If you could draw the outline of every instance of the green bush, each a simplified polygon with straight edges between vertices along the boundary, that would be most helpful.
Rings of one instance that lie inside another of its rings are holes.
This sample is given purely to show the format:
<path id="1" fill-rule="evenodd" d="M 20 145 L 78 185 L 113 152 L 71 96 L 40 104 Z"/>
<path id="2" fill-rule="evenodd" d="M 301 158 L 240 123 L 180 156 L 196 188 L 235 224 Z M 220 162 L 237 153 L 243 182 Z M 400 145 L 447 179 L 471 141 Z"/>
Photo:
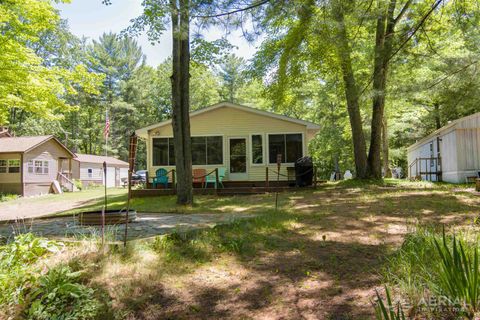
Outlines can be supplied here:
<path id="1" fill-rule="evenodd" d="M 15 194 L 12 194 L 0 193 L 0 202 L 3 202 L 17 199 L 19 196 Z"/>
<path id="2" fill-rule="evenodd" d="M 83 182 L 82 184 L 81 180 L 75 179 L 73 179 L 74 186 L 79 190 L 82 190 L 83 188 Z"/>
<path id="3" fill-rule="evenodd" d="M 70 320 L 81 319 L 94 319 L 100 309 L 100 303 L 94 296 L 95 292 L 80 283 L 79 272 L 73 272 L 68 266 L 58 266 L 45 271 L 38 262 L 48 254 L 59 252 L 64 244 L 37 237 L 30 233 L 19 235 L 11 242 L 0 248 L 0 318 L 15 319 L 19 318 L 36 319 L 66 319 Z"/>
<path id="4" fill-rule="evenodd" d="M 451 250 L 444 232 L 441 244 L 435 238 L 434 240 L 437 251 L 441 259 L 441 271 L 438 275 L 438 281 L 441 292 L 445 294 L 453 301 L 463 302 L 461 306 L 466 310 L 468 319 L 473 319 L 475 312 L 479 310 L 480 284 L 480 273 L 478 257 L 478 249 L 477 244 L 469 250 L 464 250 L 465 243 L 454 236 L 451 242 Z"/>
<path id="5" fill-rule="evenodd" d="M 472 318 L 474 313 L 479 310 L 480 282 L 480 272 L 478 258 L 478 236 L 475 232 L 471 233 L 461 233 L 456 236 L 449 236 L 437 230 L 420 228 L 414 232 L 407 235 L 400 249 L 396 251 L 388 261 L 387 265 L 383 272 L 386 282 L 396 287 L 400 293 L 410 305 L 410 312 L 430 319 L 467 317 Z M 429 305 L 433 298 L 442 303 L 434 305 Z"/>
<path id="6" fill-rule="evenodd" d="M 60 266 L 49 270 L 45 275 L 38 278 L 36 287 L 32 289 L 31 296 L 32 301 L 26 314 L 29 319 L 46 320 L 52 319 L 79 320 L 96 318 L 102 306 L 94 296 L 94 290 L 79 283 L 80 272 L 74 272 L 67 266 Z"/>

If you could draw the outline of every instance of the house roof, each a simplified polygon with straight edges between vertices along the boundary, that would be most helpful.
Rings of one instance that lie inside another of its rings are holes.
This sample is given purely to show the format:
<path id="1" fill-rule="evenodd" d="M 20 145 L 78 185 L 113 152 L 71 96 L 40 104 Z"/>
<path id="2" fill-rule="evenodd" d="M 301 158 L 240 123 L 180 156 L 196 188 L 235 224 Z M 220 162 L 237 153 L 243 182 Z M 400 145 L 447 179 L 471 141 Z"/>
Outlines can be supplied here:
<path id="1" fill-rule="evenodd" d="M 190 112 L 190 117 L 192 117 L 208 112 L 224 107 L 235 108 L 244 111 L 282 120 L 299 124 L 304 125 L 309 129 L 315 130 L 319 130 L 320 126 L 312 122 L 298 119 L 254 108 L 243 105 L 227 102 L 221 102 L 192 112 Z M 136 134 L 145 139 L 148 135 L 148 131 L 160 127 L 171 124 L 172 120 L 171 119 L 158 123 L 136 130 Z"/>
<path id="2" fill-rule="evenodd" d="M 128 167 L 129 165 L 127 162 L 117 159 L 113 157 L 84 154 L 76 154 L 76 158 L 74 160 L 81 162 L 88 163 L 104 164 L 102 163 L 105 162 L 108 164 L 117 166 Z"/>
<path id="3" fill-rule="evenodd" d="M 8 127 L 6 127 L 0 126 L 0 138 L 7 137 L 12 137 L 11 133 L 9 131 Z"/>
<path id="4" fill-rule="evenodd" d="M 413 144 L 407 147 L 407 151 L 408 151 L 417 147 L 432 139 L 434 137 L 436 137 L 445 132 L 451 129 L 455 129 L 459 123 L 460 123 L 471 118 L 479 117 L 480 116 L 480 112 L 478 112 L 452 121 L 446 125 L 436 130 L 430 134 L 424 137 Z"/>
<path id="5" fill-rule="evenodd" d="M 46 135 L 44 136 L 32 136 L 10 137 L 2 137 L 0 140 L 0 153 L 23 153 L 27 152 L 48 141 L 53 140 L 57 143 L 62 147 L 73 157 L 76 156 L 57 139 L 52 135 Z"/>

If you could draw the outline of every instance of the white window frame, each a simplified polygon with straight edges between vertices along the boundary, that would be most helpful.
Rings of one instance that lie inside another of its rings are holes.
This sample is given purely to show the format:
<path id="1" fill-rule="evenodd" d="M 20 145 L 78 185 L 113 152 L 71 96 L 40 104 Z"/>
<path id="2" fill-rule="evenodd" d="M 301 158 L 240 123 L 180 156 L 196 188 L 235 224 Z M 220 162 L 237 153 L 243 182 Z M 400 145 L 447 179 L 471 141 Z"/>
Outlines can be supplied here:
<path id="1" fill-rule="evenodd" d="M 48 175 L 49 173 L 50 161 L 46 160 L 33 159 L 28 161 L 27 168 L 28 173 L 38 175 Z M 37 166 L 37 163 L 40 163 L 40 166 Z M 36 171 L 38 167 L 40 170 Z"/>
<path id="2" fill-rule="evenodd" d="M 87 177 L 89 178 L 93 178 L 93 168 L 87 168 Z"/>
<path id="3" fill-rule="evenodd" d="M 268 159 L 267 165 L 276 165 L 276 160 L 274 164 L 270 162 L 269 139 L 269 135 L 279 135 L 284 134 L 282 135 L 295 134 L 301 134 L 302 138 L 302 157 L 306 156 L 305 149 L 305 133 L 303 132 L 270 132 L 266 133 L 266 144 L 267 148 L 266 152 Z M 290 166 L 294 166 L 294 162 L 282 162 L 282 165 Z"/>
<path id="4" fill-rule="evenodd" d="M 250 149 L 249 147 L 250 153 L 250 165 L 253 166 L 264 166 L 266 158 L 265 153 L 266 148 L 265 144 L 266 140 L 265 135 L 264 133 L 251 133 L 250 136 Z M 262 162 L 260 163 L 253 163 L 253 136 L 261 136 L 262 140 Z"/>

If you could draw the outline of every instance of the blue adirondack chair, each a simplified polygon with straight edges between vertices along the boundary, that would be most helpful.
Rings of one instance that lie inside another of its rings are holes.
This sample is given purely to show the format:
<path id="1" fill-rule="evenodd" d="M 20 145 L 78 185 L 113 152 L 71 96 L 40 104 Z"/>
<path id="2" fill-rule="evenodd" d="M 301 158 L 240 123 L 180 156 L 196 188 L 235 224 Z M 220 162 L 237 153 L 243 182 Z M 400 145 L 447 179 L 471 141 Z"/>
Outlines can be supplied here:
<path id="1" fill-rule="evenodd" d="M 213 183 L 215 188 L 217 188 L 217 184 L 216 180 L 215 173 L 209 174 L 211 175 L 206 176 L 205 185 L 205 187 L 206 189 L 209 183 Z M 225 177 L 226 169 L 222 167 L 220 168 L 218 168 L 218 179 L 219 183 L 222 188 L 224 187 L 223 182 L 223 178 Z"/>
<path id="2" fill-rule="evenodd" d="M 168 188 L 168 177 L 167 173 L 168 173 L 166 169 L 161 168 L 156 171 L 156 177 L 153 178 L 153 188 L 156 188 L 157 184 L 163 184 L 164 186 L 164 188 Z"/>

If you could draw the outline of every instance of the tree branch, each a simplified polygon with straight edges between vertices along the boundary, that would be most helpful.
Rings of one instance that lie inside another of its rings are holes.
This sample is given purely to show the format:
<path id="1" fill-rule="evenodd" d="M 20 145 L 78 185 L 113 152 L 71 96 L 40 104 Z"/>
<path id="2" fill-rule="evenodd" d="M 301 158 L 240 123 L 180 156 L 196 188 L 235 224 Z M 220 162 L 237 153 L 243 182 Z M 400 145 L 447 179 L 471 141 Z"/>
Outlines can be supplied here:
<path id="1" fill-rule="evenodd" d="M 216 18 L 224 16 L 229 16 L 234 14 L 252 9 L 263 5 L 271 1 L 272 0 L 261 0 L 246 7 L 237 9 L 232 11 L 222 13 L 211 15 L 204 15 L 192 16 L 192 18 Z"/>

